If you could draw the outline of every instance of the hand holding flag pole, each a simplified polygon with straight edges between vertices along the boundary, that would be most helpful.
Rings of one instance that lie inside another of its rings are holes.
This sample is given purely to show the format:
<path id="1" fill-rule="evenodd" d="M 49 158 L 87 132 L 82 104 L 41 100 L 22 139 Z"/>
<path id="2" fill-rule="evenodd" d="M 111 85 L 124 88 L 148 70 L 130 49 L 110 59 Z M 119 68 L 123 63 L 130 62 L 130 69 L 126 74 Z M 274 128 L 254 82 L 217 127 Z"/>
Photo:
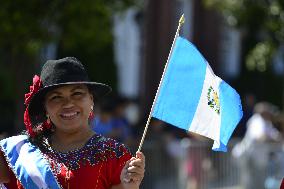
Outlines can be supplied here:
<path id="1" fill-rule="evenodd" d="M 152 104 L 150 112 L 144 130 L 139 146 L 138 150 L 136 151 L 140 152 L 146 135 L 150 122 L 152 116 L 153 110 L 155 104 L 160 91 L 161 85 L 163 81 L 165 75 L 169 62 L 176 40 L 179 35 L 180 30 L 182 25 L 183 25 L 185 21 L 184 15 L 183 13 L 179 20 L 179 24 L 173 41 L 170 51 L 169 55 L 168 56 L 166 64 L 164 68 L 162 76 L 157 90 L 155 96 L 154 100 Z"/>

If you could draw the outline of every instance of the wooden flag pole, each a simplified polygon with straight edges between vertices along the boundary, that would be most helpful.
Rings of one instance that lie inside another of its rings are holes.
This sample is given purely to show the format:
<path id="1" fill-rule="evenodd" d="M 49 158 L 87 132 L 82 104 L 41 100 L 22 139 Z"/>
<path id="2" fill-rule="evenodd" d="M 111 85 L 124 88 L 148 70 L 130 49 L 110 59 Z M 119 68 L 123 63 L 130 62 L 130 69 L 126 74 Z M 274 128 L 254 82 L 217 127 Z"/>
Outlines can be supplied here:
<path id="1" fill-rule="evenodd" d="M 174 40 L 171 47 L 170 52 L 168 56 L 166 64 L 164 68 L 162 76 L 157 90 L 155 96 L 154 100 L 152 104 L 151 108 L 147 121 L 139 146 L 138 150 L 136 151 L 140 152 L 146 135 L 150 122 L 152 116 L 153 108 L 156 102 L 157 98 L 157 97 L 159 94 L 161 85 L 164 78 L 165 73 L 167 69 L 169 62 L 169 60 L 171 56 L 174 45 L 176 41 L 176 39 L 179 35 L 179 30 L 180 32 L 181 27 L 184 23 L 185 19 L 183 14 L 179 20 L 179 24 L 175 35 Z"/>

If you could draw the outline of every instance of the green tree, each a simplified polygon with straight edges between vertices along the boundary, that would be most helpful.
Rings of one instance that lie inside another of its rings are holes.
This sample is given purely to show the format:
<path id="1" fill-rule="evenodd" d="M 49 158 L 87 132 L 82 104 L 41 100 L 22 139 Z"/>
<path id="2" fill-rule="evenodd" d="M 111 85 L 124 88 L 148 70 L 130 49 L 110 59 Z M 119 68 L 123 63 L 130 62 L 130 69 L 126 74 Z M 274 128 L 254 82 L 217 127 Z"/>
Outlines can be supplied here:
<path id="1" fill-rule="evenodd" d="M 218 10 L 223 16 L 225 21 L 230 25 L 239 29 L 242 31 L 243 37 L 243 45 L 242 52 L 244 59 L 243 71 L 242 76 L 247 79 L 248 75 L 255 78 L 254 81 L 256 86 L 258 79 L 264 76 L 276 81 L 271 83 L 275 88 L 284 87 L 284 78 L 281 85 L 281 80 L 279 83 L 279 78 L 273 74 L 271 65 L 274 56 L 277 51 L 279 51 L 279 47 L 284 44 L 284 0 L 203 0 L 205 6 Z M 271 98 L 277 98 L 275 95 L 271 94 Z M 276 92 L 273 89 L 267 92 Z M 284 62 L 284 57 L 281 58 Z M 282 96 L 282 102 L 284 99 Z"/>
<path id="2" fill-rule="evenodd" d="M 40 54 L 41 50 L 48 44 L 52 43 L 57 45 L 58 57 L 67 56 L 76 56 L 84 62 L 88 63 L 87 65 L 93 73 L 89 73 L 95 79 L 103 82 L 110 81 L 115 84 L 115 78 L 112 51 L 111 18 L 113 13 L 133 4 L 133 0 L 111 0 L 107 1 L 97 0 L 92 0 L 78 1 L 72 0 L 68 1 L 64 0 L 49 0 L 51 1 L 37 0 L 24 1 L 18 0 L 2 0 L 0 8 L 0 84 L 1 89 L 0 98 L 0 102 L 1 106 L 0 115 L 2 122 L 0 131 L 6 127 L 11 129 L 15 126 L 17 132 L 23 128 L 23 115 L 24 107 L 23 103 L 24 93 L 28 92 L 28 87 L 32 82 L 32 75 L 41 68 Z"/>

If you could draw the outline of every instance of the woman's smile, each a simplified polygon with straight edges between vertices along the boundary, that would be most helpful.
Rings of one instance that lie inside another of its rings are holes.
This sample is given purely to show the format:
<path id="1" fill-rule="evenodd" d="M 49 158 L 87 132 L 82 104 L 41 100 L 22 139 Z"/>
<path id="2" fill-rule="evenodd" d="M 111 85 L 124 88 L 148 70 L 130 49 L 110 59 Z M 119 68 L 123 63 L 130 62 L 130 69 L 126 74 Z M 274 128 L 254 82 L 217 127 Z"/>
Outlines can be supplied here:
<path id="1" fill-rule="evenodd" d="M 71 112 L 67 113 L 62 113 L 61 112 L 60 117 L 65 120 L 70 120 L 74 119 L 78 117 L 80 113 L 78 112 Z"/>

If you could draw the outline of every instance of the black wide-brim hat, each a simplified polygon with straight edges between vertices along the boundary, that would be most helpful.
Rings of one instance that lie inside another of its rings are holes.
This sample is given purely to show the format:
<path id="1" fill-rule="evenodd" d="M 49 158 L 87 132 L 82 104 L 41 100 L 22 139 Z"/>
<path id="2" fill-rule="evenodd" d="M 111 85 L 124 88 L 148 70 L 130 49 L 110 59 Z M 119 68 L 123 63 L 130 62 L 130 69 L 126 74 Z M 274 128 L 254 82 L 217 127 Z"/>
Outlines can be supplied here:
<path id="1" fill-rule="evenodd" d="M 45 120 L 46 118 L 44 105 L 45 95 L 51 90 L 61 86 L 68 85 L 79 84 L 83 84 L 87 86 L 93 95 L 94 99 L 98 99 L 109 93 L 112 88 L 105 84 L 96 82 L 91 82 L 86 71 L 83 66 L 79 60 L 73 57 L 67 57 L 62 59 L 56 60 L 49 60 L 43 65 L 40 77 L 42 83 L 40 88 L 37 93 L 34 94 L 28 106 L 29 115 L 33 124 L 39 123 Z"/>

